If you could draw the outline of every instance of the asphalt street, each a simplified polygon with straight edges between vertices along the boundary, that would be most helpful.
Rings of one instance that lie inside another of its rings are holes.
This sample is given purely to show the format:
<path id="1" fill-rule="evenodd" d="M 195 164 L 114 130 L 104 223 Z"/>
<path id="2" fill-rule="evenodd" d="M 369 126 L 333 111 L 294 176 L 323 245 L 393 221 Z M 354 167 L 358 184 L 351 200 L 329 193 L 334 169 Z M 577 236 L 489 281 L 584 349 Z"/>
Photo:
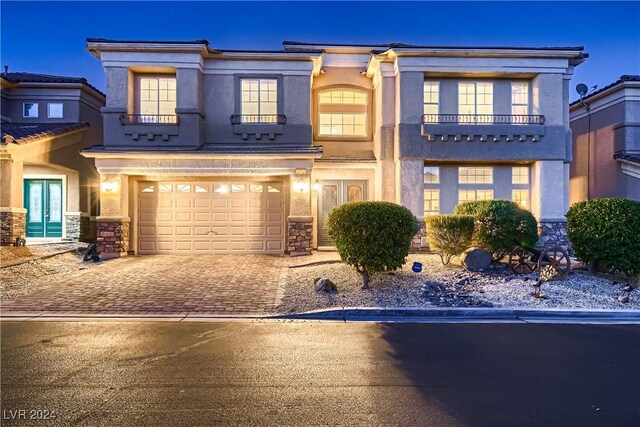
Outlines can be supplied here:
<path id="1" fill-rule="evenodd" d="M 640 326 L 624 325 L 476 324 L 435 324 L 262 321 L 205 323 L 133 322 L 6 322 L 1 323 L 1 387 L 2 425 L 33 426 L 66 425 L 91 426 L 331 425 L 438 426 L 458 425 L 497 426 L 640 426 Z"/>

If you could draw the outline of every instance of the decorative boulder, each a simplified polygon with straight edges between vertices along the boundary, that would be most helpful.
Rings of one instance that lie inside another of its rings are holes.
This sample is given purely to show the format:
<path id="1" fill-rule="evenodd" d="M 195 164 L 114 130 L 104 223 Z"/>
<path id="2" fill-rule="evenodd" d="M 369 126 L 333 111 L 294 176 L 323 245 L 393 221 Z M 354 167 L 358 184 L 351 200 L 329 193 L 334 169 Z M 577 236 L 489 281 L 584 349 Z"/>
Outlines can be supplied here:
<path id="1" fill-rule="evenodd" d="M 490 265 L 492 261 L 492 254 L 485 250 L 477 247 L 473 247 L 468 249 L 463 253 L 462 257 L 462 261 L 466 268 L 471 271 L 482 270 L 487 269 Z"/>
<path id="2" fill-rule="evenodd" d="M 330 279 L 324 278 L 316 278 L 314 281 L 314 286 L 316 291 L 321 292 L 319 291 L 328 292 L 337 291 L 337 287 L 336 286 Z"/>

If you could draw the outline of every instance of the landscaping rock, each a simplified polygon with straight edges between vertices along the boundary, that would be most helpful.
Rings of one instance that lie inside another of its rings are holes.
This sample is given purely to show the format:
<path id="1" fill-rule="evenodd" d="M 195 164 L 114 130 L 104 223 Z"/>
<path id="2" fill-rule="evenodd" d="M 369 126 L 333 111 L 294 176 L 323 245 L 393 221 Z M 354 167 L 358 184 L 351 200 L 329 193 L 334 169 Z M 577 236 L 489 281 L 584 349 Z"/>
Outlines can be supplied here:
<path id="1" fill-rule="evenodd" d="M 462 261 L 468 270 L 475 271 L 481 271 L 487 269 L 491 265 L 492 259 L 492 254 L 486 250 L 476 247 L 468 249 L 462 254 Z"/>
<path id="2" fill-rule="evenodd" d="M 331 292 L 337 291 L 337 287 L 336 286 L 330 279 L 324 278 L 316 278 L 314 281 L 314 286 L 316 291 Z"/>

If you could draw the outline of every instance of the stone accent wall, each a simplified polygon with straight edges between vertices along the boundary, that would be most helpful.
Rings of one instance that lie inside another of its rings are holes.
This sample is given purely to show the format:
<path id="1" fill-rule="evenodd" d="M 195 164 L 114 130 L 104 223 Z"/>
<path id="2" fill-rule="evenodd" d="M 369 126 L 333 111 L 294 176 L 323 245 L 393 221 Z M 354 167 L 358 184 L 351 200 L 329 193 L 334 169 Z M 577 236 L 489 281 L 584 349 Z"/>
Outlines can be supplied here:
<path id="1" fill-rule="evenodd" d="M 410 252 L 428 251 L 428 246 L 425 242 L 425 239 L 423 239 L 426 235 L 426 224 L 424 220 L 419 220 L 420 224 L 420 229 L 413 239 L 410 248 Z"/>
<path id="2" fill-rule="evenodd" d="M 102 259 L 106 259 L 118 257 L 129 252 L 130 232 L 130 223 L 115 220 L 109 221 L 99 220 L 97 223 L 97 236 L 98 252 L 100 252 Z"/>
<path id="3" fill-rule="evenodd" d="M 538 246 L 542 247 L 549 246 L 559 246 L 565 250 L 571 255 L 573 254 L 571 243 L 568 239 L 567 235 L 566 222 L 560 221 L 554 222 L 540 222 L 538 225 L 538 229 L 539 239 Z"/>
<path id="4" fill-rule="evenodd" d="M 0 245 L 5 246 L 14 245 L 17 237 L 21 237 L 24 238 L 26 234 L 26 213 L 18 212 L 0 212 Z"/>
<path id="5" fill-rule="evenodd" d="M 81 215 L 65 215 L 66 229 L 66 238 L 75 241 L 79 241 L 81 232 Z"/>
<path id="6" fill-rule="evenodd" d="M 95 236 L 91 237 L 91 224 L 89 216 L 82 216 L 80 219 L 80 241 L 85 242 L 91 242 L 95 240 Z"/>
<path id="7" fill-rule="evenodd" d="M 288 247 L 287 249 L 291 256 L 311 255 L 311 248 L 313 228 L 313 217 L 309 216 L 292 217 L 294 216 L 288 218 Z"/>

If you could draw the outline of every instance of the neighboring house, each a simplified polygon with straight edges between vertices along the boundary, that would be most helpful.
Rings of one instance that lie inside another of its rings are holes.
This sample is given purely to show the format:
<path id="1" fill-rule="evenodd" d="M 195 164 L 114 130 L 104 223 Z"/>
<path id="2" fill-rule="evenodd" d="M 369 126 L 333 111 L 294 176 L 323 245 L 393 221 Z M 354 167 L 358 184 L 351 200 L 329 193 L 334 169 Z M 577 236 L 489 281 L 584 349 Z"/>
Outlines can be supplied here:
<path id="1" fill-rule="evenodd" d="M 27 244 L 68 240 L 90 240 L 92 236 L 90 219 L 95 217 L 98 211 L 99 177 L 92 161 L 80 155 L 79 150 L 102 143 L 102 120 L 100 110 L 105 103 L 105 96 L 83 78 L 67 77 L 21 72 L 7 72 L 0 74 L 1 93 L 1 126 L 2 140 L 0 144 L 1 184 L 0 210 L 1 224 L 1 245 L 15 244 L 17 239 L 26 237 Z"/>
<path id="2" fill-rule="evenodd" d="M 571 165 L 570 184 L 570 202 L 574 203 L 586 199 L 612 197 L 640 200 L 640 75 L 623 75 L 615 82 L 584 97 L 583 102 L 577 101 L 570 104 L 570 116 L 573 139 L 574 160 Z"/>
<path id="3" fill-rule="evenodd" d="M 334 207 L 346 202 L 374 200 L 394 201 L 407 207 L 419 218 L 436 213 L 451 213 L 458 201 L 497 198 L 512 199 L 531 209 L 543 226 L 544 239 L 565 242 L 564 230 L 571 154 L 568 101 L 572 69 L 586 58 L 582 48 L 440 47 L 401 45 L 346 45 L 285 42 L 283 51 L 243 51 L 214 49 L 204 40 L 180 42 L 88 39 L 88 50 L 101 60 L 106 72 L 108 101 L 103 113 L 105 132 L 104 146 L 83 150 L 84 156 L 95 159 L 101 179 L 101 209 L 98 225 L 102 250 L 112 256 L 124 254 L 245 252 L 305 254 L 312 249 L 333 246 L 323 222 Z"/>

